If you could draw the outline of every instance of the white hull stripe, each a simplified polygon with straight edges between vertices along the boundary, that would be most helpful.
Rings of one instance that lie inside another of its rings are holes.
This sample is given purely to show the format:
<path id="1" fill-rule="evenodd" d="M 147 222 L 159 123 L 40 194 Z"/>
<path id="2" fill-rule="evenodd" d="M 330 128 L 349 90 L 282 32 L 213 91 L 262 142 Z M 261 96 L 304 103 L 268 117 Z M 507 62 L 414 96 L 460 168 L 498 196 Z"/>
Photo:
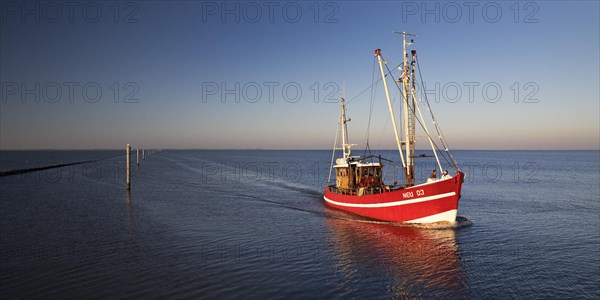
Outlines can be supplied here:
<path id="1" fill-rule="evenodd" d="M 398 206 L 416 203 L 430 201 L 448 197 L 456 195 L 456 191 L 448 193 L 419 198 L 408 200 L 397 201 L 393 202 L 377 203 L 370 204 L 354 203 L 347 203 L 335 201 L 328 198 L 324 196 L 325 201 L 335 205 L 349 207 L 374 208 L 383 207 Z"/>

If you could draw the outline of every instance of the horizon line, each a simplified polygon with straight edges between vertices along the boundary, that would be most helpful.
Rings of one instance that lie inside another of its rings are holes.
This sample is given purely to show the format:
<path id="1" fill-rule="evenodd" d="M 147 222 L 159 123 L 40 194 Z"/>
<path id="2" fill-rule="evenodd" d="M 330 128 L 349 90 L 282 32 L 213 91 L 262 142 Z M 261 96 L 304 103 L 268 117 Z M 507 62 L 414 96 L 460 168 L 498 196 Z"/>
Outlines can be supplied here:
<path id="1" fill-rule="evenodd" d="M 299 149 L 287 148 L 143 148 L 143 150 L 189 150 L 214 151 L 332 151 L 332 149 L 316 148 Z M 0 151 L 122 151 L 125 147 L 121 148 L 28 148 L 0 149 Z M 455 149 L 450 151 L 600 151 L 600 148 L 596 149 Z M 398 151 L 398 149 L 373 149 L 370 151 Z M 415 149 L 415 151 L 431 151 L 431 149 Z M 132 146 L 132 150 L 137 149 Z"/>

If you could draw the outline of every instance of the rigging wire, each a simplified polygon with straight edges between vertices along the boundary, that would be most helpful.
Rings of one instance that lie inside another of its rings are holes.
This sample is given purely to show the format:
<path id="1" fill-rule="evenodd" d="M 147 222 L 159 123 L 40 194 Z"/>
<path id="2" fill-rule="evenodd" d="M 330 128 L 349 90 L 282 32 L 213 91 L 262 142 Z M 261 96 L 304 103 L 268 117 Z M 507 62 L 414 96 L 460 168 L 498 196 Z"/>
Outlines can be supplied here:
<path id="1" fill-rule="evenodd" d="M 421 92 L 425 101 L 427 105 L 428 110 L 430 113 L 434 126 L 436 129 L 439 138 L 444 148 L 444 152 L 446 152 L 452 162 L 452 166 L 453 166 L 456 172 L 460 170 L 458 163 L 454 158 L 452 154 L 449 149 L 450 149 L 441 129 L 438 123 L 435 119 L 433 112 L 431 109 L 427 96 L 427 95 L 422 88 Z M 420 68 L 420 63 L 417 63 L 417 67 L 419 72 L 419 77 L 421 82 L 421 86 L 425 87 Z"/>
<path id="2" fill-rule="evenodd" d="M 370 130 L 372 115 L 374 105 L 375 93 L 376 89 L 372 88 L 371 88 L 371 95 L 369 111 L 367 129 L 365 135 L 365 149 L 364 154 L 366 157 L 367 153 L 367 149 L 370 155 L 371 153 L 369 144 L 370 134 Z M 376 59 L 375 56 L 373 60 L 372 75 L 372 82 L 371 87 L 375 84 L 375 77 L 376 63 Z"/>
<path id="3" fill-rule="evenodd" d="M 337 127 L 336 125 L 336 134 L 334 142 L 331 160 L 329 174 L 327 183 L 328 185 L 331 181 L 331 176 L 333 168 L 334 163 L 335 155 L 336 150 L 339 150 L 335 147 L 337 146 L 338 137 L 340 130 L 340 125 L 339 122 Z M 342 110 L 340 109 L 339 117 L 338 118 L 338 123 L 340 119 L 341 121 L 342 114 Z"/>
<path id="4" fill-rule="evenodd" d="M 373 86 L 377 84 L 381 81 L 382 81 L 382 78 L 380 78 L 375 82 L 373 83 L 369 86 L 356 95 L 350 99 L 346 101 L 346 106 L 348 106 L 352 101 L 357 99 L 358 98 L 367 91 L 372 88 L 373 88 Z M 392 75 L 389 73 L 384 75 L 387 77 L 388 75 Z"/>
<path id="5" fill-rule="evenodd" d="M 455 170 L 459 170 L 456 164 L 444 155 L 442 151 L 438 145 L 434 142 L 433 143 L 433 139 L 429 133 L 426 133 L 428 137 L 432 142 L 437 150 L 443 155 L 441 155 L 447 163 L 455 168 Z M 415 118 L 423 129 L 425 127 L 422 122 L 419 118 Z M 397 82 L 394 79 L 394 84 L 401 93 L 401 89 Z M 413 114 L 417 114 L 416 113 L 414 108 L 409 106 Z M 387 70 L 390 74 L 392 73 L 387 64 L 386 65 Z M 404 95 L 402 95 L 402 98 L 404 98 Z M 404 101 L 408 101 L 405 98 Z"/>

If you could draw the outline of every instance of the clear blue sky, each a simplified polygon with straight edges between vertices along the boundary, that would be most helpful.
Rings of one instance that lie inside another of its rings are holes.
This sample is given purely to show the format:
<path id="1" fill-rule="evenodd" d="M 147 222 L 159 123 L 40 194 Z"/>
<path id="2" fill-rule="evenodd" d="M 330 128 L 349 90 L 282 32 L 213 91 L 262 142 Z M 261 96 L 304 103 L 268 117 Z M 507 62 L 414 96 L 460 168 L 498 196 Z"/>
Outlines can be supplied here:
<path id="1" fill-rule="evenodd" d="M 599 97 L 600 10 L 598 1 L 468 2 L 444 2 L 440 1 L 250 2 L 143 1 L 131 2 L 95 1 L 77 3 L 61 1 L 29 2 L 3 1 L 0 13 L 0 73 L 2 88 L 0 119 L 0 149 L 65 149 L 120 148 L 127 143 L 146 148 L 238 148 L 327 149 L 333 144 L 339 104 L 324 100 L 328 95 L 339 98 L 338 88 L 344 87 L 347 100 L 372 84 L 373 50 L 380 47 L 392 67 L 401 60 L 401 39 L 391 31 L 405 31 L 418 34 L 415 45 L 432 107 L 450 143 L 457 149 L 596 149 L 600 148 Z M 370 96 L 369 92 L 349 103 L 351 137 L 360 144 L 364 137 Z M 372 137 L 386 127 L 385 97 L 378 85 Z M 393 144 L 377 140 L 379 147 Z"/>

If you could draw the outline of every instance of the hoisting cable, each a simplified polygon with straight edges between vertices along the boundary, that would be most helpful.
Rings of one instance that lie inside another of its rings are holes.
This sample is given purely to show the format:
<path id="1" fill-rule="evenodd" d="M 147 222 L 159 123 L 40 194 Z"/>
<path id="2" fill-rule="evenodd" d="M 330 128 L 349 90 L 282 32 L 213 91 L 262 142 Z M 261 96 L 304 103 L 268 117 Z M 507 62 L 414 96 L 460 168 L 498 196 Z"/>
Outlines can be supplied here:
<path id="1" fill-rule="evenodd" d="M 429 133 L 426 132 L 426 133 L 428 137 L 432 142 L 436 149 L 442 153 L 442 156 L 446 162 L 450 165 L 455 167 L 456 169 L 456 165 L 447 158 L 443 153 L 440 148 L 433 140 Z M 401 93 L 401 89 L 397 82 L 394 79 L 394 83 Z M 423 129 L 424 127 L 422 121 L 417 118 L 416 119 L 421 126 Z M 416 115 L 415 109 L 409 106 L 412 112 L 412 113 Z M 392 73 L 386 63 L 386 67 L 388 71 L 390 75 Z M 402 98 L 404 98 L 404 95 L 402 95 Z M 404 99 L 405 102 L 408 99 Z"/>
<path id="2" fill-rule="evenodd" d="M 359 97 L 364 93 L 375 85 L 382 81 L 382 78 L 380 78 L 375 82 L 373 83 L 369 86 L 353 97 L 350 100 L 346 101 L 346 105 L 347 105 L 351 102 Z M 387 73 L 389 74 L 385 74 L 385 76 L 391 75 L 391 73 Z"/>
<path id="3" fill-rule="evenodd" d="M 331 179 L 331 176 L 333 168 L 335 155 L 335 151 L 339 149 L 335 146 L 337 146 L 337 142 L 339 134 L 340 129 L 339 122 L 337 127 L 336 125 L 336 134 L 334 142 L 331 160 L 329 174 L 327 184 L 329 184 Z M 340 119 L 341 121 L 342 114 L 342 110 L 340 107 L 340 113 L 338 119 L 338 123 Z"/>
<path id="4" fill-rule="evenodd" d="M 370 137 L 370 128 L 374 103 L 375 94 L 375 90 L 373 87 L 375 83 L 375 76 L 376 60 L 374 56 L 372 71 L 371 95 L 369 111 L 367 129 L 365 136 L 365 147 L 364 156 L 368 155 L 367 154 L 367 150 L 368 150 L 370 155 L 369 139 Z"/>
<path id="5" fill-rule="evenodd" d="M 450 149 L 446 140 L 439 125 L 435 119 L 433 112 L 431 109 L 427 96 L 427 95 L 422 89 L 421 92 L 424 98 L 431 116 L 434 126 L 436 129 L 439 138 L 445 151 L 448 155 L 450 159 L 455 170 L 456 171 L 460 171 L 460 168 L 457 161 L 454 158 L 452 154 L 449 149 Z M 422 74 L 420 68 L 420 63 L 417 63 L 417 67 L 419 72 L 419 77 L 421 82 L 421 86 L 425 87 L 424 86 L 424 82 L 422 78 Z"/>

